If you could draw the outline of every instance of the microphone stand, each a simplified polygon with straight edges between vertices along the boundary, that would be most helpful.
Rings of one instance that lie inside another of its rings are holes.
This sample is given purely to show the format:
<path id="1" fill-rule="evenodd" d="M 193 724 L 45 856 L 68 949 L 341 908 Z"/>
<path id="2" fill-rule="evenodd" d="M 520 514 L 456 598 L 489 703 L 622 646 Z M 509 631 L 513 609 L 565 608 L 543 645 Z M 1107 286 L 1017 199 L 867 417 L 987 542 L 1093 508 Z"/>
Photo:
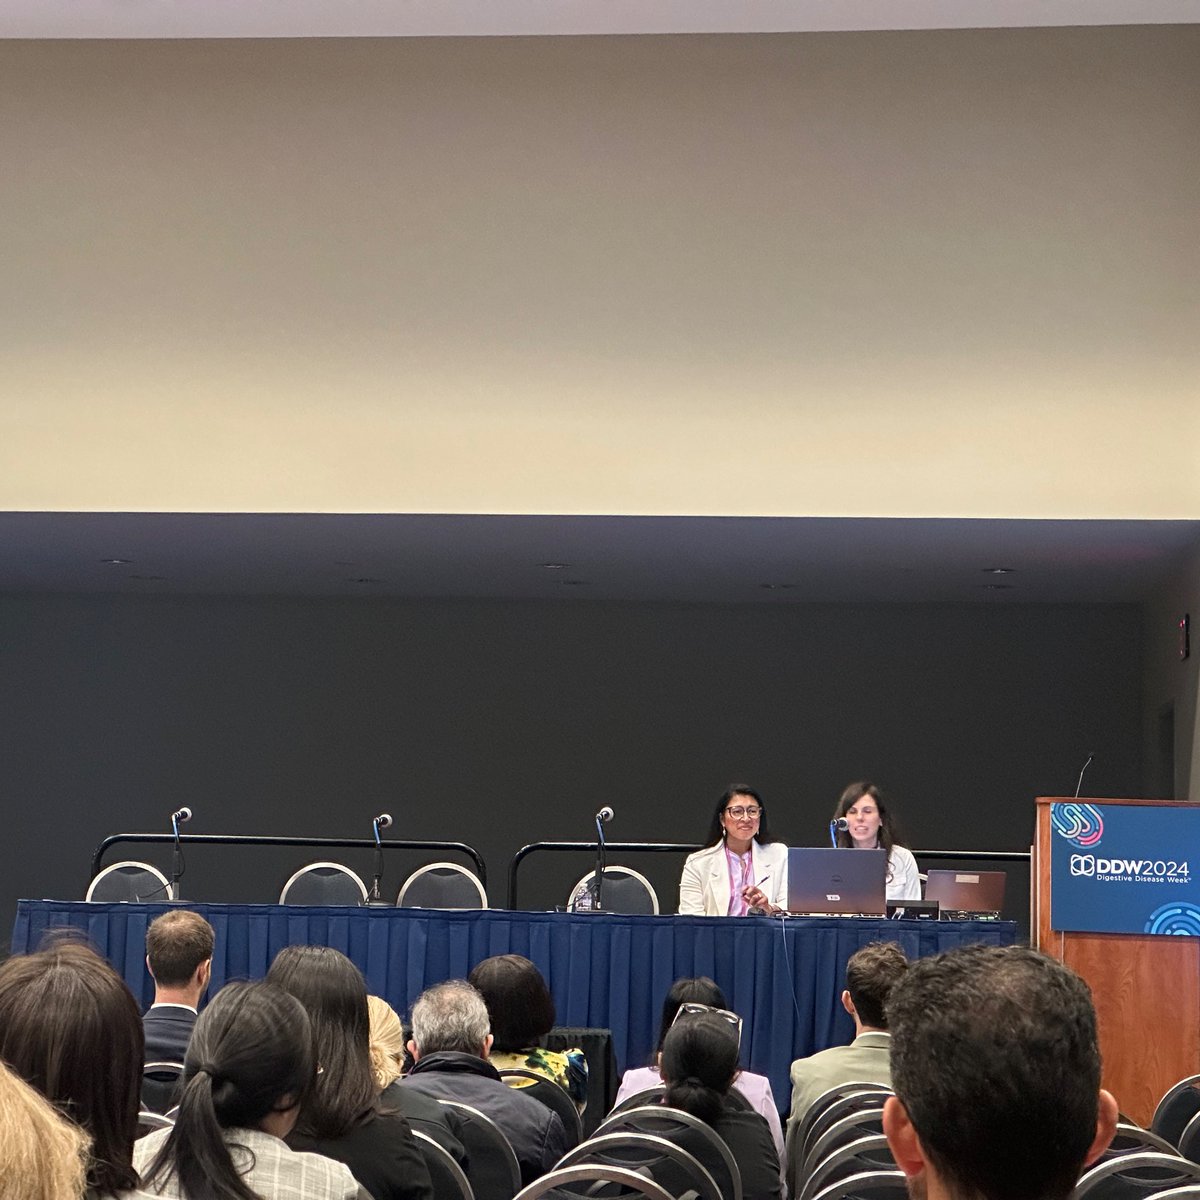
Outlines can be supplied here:
<path id="1" fill-rule="evenodd" d="M 594 911 L 603 911 L 602 902 L 602 893 L 606 860 L 606 847 L 603 827 L 604 823 L 598 814 L 596 819 L 597 841 L 597 860 L 594 895 Z"/>
<path id="2" fill-rule="evenodd" d="M 173 852 L 172 875 L 170 886 L 168 890 L 168 899 L 172 901 L 180 901 L 180 892 L 179 881 L 184 871 L 177 815 L 172 814 Z"/>
<path id="3" fill-rule="evenodd" d="M 375 844 L 375 856 L 373 882 L 365 906 L 376 908 L 391 907 L 382 898 L 380 889 L 383 870 L 383 853 L 380 835 L 380 829 L 378 819 L 372 821 Z"/>

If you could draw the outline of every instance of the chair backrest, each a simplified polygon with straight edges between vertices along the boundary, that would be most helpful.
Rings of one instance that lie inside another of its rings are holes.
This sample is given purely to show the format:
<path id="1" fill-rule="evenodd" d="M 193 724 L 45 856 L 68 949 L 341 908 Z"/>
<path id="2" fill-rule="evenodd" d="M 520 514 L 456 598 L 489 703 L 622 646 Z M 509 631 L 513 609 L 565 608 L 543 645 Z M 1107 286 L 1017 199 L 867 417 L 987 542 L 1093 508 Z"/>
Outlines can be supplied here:
<path id="1" fill-rule="evenodd" d="M 1176 1147 L 1179 1143 L 1184 1128 L 1194 1115 L 1200 1111 L 1200 1074 L 1187 1077 L 1174 1084 L 1164 1095 L 1157 1105 L 1150 1124 L 1150 1130 Z"/>
<path id="2" fill-rule="evenodd" d="M 279 899 L 279 904 L 314 905 L 360 905 L 367 900 L 367 889 L 363 881 L 354 871 L 342 864 L 333 862 L 314 862 L 302 867 L 289 878 L 282 888 Z"/>
<path id="3" fill-rule="evenodd" d="M 661 1103 L 665 1092 L 665 1084 L 659 1084 L 634 1093 L 627 1097 L 619 1104 L 613 1107 L 609 1115 L 610 1116 L 633 1109 Z"/>
<path id="4" fill-rule="evenodd" d="M 437 862 L 422 866 L 409 875 L 401 887 L 396 900 L 397 907 L 417 907 L 443 909 L 482 909 L 488 906 L 486 893 L 478 877 L 464 866 L 451 862 Z"/>
<path id="5" fill-rule="evenodd" d="M 1184 1128 L 1179 1140 L 1178 1151 L 1182 1156 L 1194 1162 L 1200 1162 L 1200 1113 L 1197 1113 Z"/>
<path id="6" fill-rule="evenodd" d="M 166 876 L 151 864 L 137 861 L 123 861 L 105 867 L 92 878 L 85 895 L 85 901 L 108 902 L 127 902 L 160 901 L 172 898 L 171 885 Z"/>
<path id="7" fill-rule="evenodd" d="M 837 1149 L 819 1161 L 814 1170 L 806 1177 L 799 1195 L 802 1200 L 807 1200 L 822 1191 L 848 1177 L 859 1174 L 885 1172 L 897 1169 L 894 1159 L 884 1134 L 878 1133 L 861 1137 Z"/>
<path id="8" fill-rule="evenodd" d="M 433 1187 L 433 1195 L 439 1200 L 474 1200 L 474 1195 L 466 1175 L 448 1151 L 427 1134 L 414 1128 L 413 1137 L 429 1171 Z"/>
<path id="9" fill-rule="evenodd" d="M 159 1129 L 169 1129 L 173 1127 L 174 1121 L 165 1115 L 142 1110 L 138 1113 L 136 1137 L 140 1138 Z"/>
<path id="10" fill-rule="evenodd" d="M 645 876 L 633 869 L 625 866 L 606 866 L 604 874 L 601 899 L 603 910 L 610 912 L 634 915 L 658 915 L 660 911 L 658 897 L 654 888 Z M 571 890 L 568 900 L 569 904 L 595 880 L 596 874 L 594 870 L 583 877 Z"/>
<path id="11" fill-rule="evenodd" d="M 677 1200 L 668 1191 L 650 1179 L 627 1169 L 591 1163 L 556 1169 L 524 1188 L 515 1200 L 536 1200 L 551 1193 L 561 1196 L 592 1196 L 598 1186 L 606 1184 L 620 1186 L 620 1195 L 643 1197 L 647 1200 Z M 604 1195 L 609 1196 L 612 1192 L 605 1188 Z"/>
<path id="12" fill-rule="evenodd" d="M 182 1063 L 164 1062 L 147 1062 L 142 1068 L 141 1102 L 143 1110 L 154 1113 L 165 1114 L 174 1106 L 178 1104 L 181 1090 L 181 1079 L 184 1068 Z"/>
<path id="13" fill-rule="evenodd" d="M 795 1123 L 789 1122 L 787 1139 L 789 1148 L 794 1141 L 801 1147 L 807 1138 L 809 1129 L 828 1107 L 844 1096 L 859 1092 L 891 1091 L 877 1082 L 861 1081 L 852 1081 L 834 1086 L 816 1097 Z"/>
<path id="14" fill-rule="evenodd" d="M 1173 1188 L 1188 1186 L 1200 1182 L 1200 1166 L 1178 1155 L 1146 1151 L 1124 1155 L 1101 1161 L 1082 1175 L 1073 1193 L 1073 1200 L 1139 1200 Z"/>
<path id="15" fill-rule="evenodd" d="M 1101 1157 L 1099 1161 L 1148 1150 L 1168 1154 L 1178 1154 L 1176 1147 L 1154 1133 L 1130 1122 L 1118 1122 L 1112 1141 Z"/>
<path id="16" fill-rule="evenodd" d="M 506 1083 L 543 1104 L 558 1114 L 566 1132 L 568 1150 L 583 1141 L 582 1123 L 579 1111 L 567 1090 L 546 1076 L 524 1068 L 505 1068 L 499 1070 L 499 1075 Z"/>
<path id="17" fill-rule="evenodd" d="M 832 1184 L 815 1195 L 813 1200 L 908 1200 L 906 1177 L 900 1170 L 867 1172 L 851 1175 Z"/>
<path id="18" fill-rule="evenodd" d="M 475 1107 L 447 1099 L 440 1099 L 440 1103 L 458 1115 L 461 1121 L 460 1136 L 467 1153 L 468 1168 L 466 1173 L 476 1200 L 510 1200 L 521 1189 L 521 1170 L 513 1148 L 503 1133 L 493 1120 Z"/>
<path id="19" fill-rule="evenodd" d="M 868 1088 L 847 1092 L 825 1105 L 808 1126 L 802 1139 L 797 1139 L 799 1156 L 798 1161 L 803 1164 L 822 1135 L 835 1124 L 846 1116 L 856 1113 L 881 1110 L 887 1098 L 893 1094 L 890 1088 L 874 1085 Z"/>
<path id="20" fill-rule="evenodd" d="M 741 1200 L 742 1192 L 741 1175 L 735 1159 L 723 1139 L 708 1125 L 686 1112 L 659 1104 L 615 1111 L 600 1125 L 593 1137 L 617 1133 L 640 1133 L 663 1137 L 681 1146 L 694 1156 L 711 1174 L 726 1200 Z"/>
<path id="21" fill-rule="evenodd" d="M 823 1161 L 835 1152 L 864 1137 L 882 1134 L 882 1107 L 851 1112 L 833 1123 L 818 1137 L 801 1166 L 802 1177 L 809 1177 Z"/>
<path id="22" fill-rule="evenodd" d="M 697 1200 L 725 1200 L 710 1172 L 688 1151 L 664 1137 L 630 1132 L 620 1132 L 593 1137 L 567 1153 L 556 1166 L 565 1167 L 581 1163 L 593 1163 L 628 1168 L 659 1182 L 673 1196 L 694 1195 Z"/>

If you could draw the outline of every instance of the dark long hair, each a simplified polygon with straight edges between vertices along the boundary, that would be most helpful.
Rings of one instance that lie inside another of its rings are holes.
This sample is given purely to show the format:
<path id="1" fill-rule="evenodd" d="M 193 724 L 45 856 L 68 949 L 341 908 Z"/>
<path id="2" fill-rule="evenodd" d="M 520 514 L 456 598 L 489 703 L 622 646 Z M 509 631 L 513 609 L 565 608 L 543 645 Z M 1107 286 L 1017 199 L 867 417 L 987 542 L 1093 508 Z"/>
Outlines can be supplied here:
<path id="1" fill-rule="evenodd" d="M 144 1034 L 138 1004 L 121 978 L 106 961 L 85 945 L 57 937 L 49 947 L 32 955 L 12 957 L 0 966 L 0 1058 L 92 1137 L 87 1172 L 87 1189 L 101 1194 L 138 1188 L 138 1175 L 131 1162 L 136 1132 L 144 1048 Z"/>
<path id="2" fill-rule="evenodd" d="M 709 976 L 685 977 L 676 980 L 669 990 L 663 1002 L 658 1039 L 656 1045 L 656 1054 L 662 1051 L 666 1036 L 673 1023 L 682 1004 L 690 1002 L 703 1004 L 717 1008 L 728 1008 L 727 1000 L 721 988 Z"/>
<path id="3" fill-rule="evenodd" d="M 298 945 L 282 948 L 269 968 L 266 979 L 295 997 L 304 1007 L 311 1021 L 316 1057 L 323 1068 L 297 1122 L 296 1131 L 315 1138 L 339 1138 L 380 1111 L 379 1094 L 372 1071 L 369 1048 L 369 1015 L 366 984 L 359 970 L 344 954 L 330 947 Z"/>
<path id="4" fill-rule="evenodd" d="M 714 810 L 704 845 L 706 848 L 720 844 L 724 837 L 724 831 L 721 821 L 721 815 L 735 796 L 746 796 L 753 800 L 761 809 L 758 831 L 754 839 L 762 845 L 770 844 L 775 841 L 770 829 L 766 808 L 759 793 L 747 784 L 731 784 L 720 797 Z"/>
<path id="5" fill-rule="evenodd" d="M 261 1200 L 239 1173 L 221 1131 L 230 1128 L 254 1128 L 286 1098 L 287 1106 L 302 1105 L 312 1086 L 316 1067 L 309 1020 L 300 1002 L 268 982 L 236 982 L 225 986 L 197 1018 L 185 1058 L 184 1086 L 176 1122 L 146 1174 L 146 1183 L 176 1175 L 184 1197 L 208 1200 Z"/>
<path id="6" fill-rule="evenodd" d="M 535 1047 L 554 1025 L 556 1014 L 555 1004 L 541 973 L 532 961 L 515 953 L 490 957 L 477 964 L 468 977 L 468 982 L 480 992 L 487 1007 L 495 1051 L 503 1053 L 523 1051 Z"/>
<path id="7" fill-rule="evenodd" d="M 870 797 L 876 805 L 881 821 L 878 837 L 878 846 L 890 852 L 893 846 L 904 844 L 890 811 L 889 803 L 883 792 L 875 785 L 868 781 L 857 781 L 847 786 L 842 793 L 834 812 L 834 819 L 845 817 L 849 809 L 859 800 L 865 796 Z M 837 846 L 842 847 L 852 847 L 854 843 L 847 829 L 837 832 Z"/>
<path id="8" fill-rule="evenodd" d="M 698 1014 L 686 1017 L 671 1027 L 663 1043 L 661 1073 L 666 1086 L 664 1098 L 666 1104 L 684 1111 L 709 1124 L 714 1122 L 724 1107 L 724 1099 L 736 1075 L 739 1049 L 736 1031 L 727 1020 L 714 1014 Z"/>

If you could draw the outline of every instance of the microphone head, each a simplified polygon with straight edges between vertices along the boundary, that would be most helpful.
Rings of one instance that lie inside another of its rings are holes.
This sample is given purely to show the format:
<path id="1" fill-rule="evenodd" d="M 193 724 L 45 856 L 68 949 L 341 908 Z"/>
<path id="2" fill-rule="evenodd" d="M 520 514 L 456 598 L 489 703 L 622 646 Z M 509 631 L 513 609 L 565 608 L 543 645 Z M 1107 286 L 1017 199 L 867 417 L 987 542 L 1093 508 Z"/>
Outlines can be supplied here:
<path id="1" fill-rule="evenodd" d="M 596 815 L 596 819 L 602 823 L 606 823 L 612 820 L 614 816 L 614 811 L 612 807 L 608 806 L 603 806 Z"/>
<path id="2" fill-rule="evenodd" d="M 849 823 L 846 817 L 840 817 L 831 821 L 831 827 L 839 831 L 847 831 L 849 828 Z"/>
<path id="3" fill-rule="evenodd" d="M 378 828 L 383 829 L 393 825 L 393 819 L 390 813 L 383 813 L 374 818 L 373 822 Z"/>
<path id="4" fill-rule="evenodd" d="M 172 815 L 172 819 L 176 824 L 180 824 L 190 820 L 193 814 L 189 807 L 183 807 Z"/>

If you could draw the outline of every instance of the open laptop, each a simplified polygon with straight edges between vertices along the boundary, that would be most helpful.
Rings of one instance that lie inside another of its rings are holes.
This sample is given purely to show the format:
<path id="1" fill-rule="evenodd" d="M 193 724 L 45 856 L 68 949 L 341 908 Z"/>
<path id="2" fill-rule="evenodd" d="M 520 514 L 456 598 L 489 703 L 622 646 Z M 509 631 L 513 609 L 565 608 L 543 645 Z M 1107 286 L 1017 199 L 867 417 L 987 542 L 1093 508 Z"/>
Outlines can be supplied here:
<path id="1" fill-rule="evenodd" d="M 938 901 L 942 919 L 997 919 L 1003 907 L 1006 879 L 1004 871 L 971 871 L 936 869 L 929 871 L 925 888 L 925 899 Z"/>
<path id="2" fill-rule="evenodd" d="M 839 915 L 885 915 L 887 853 L 884 849 L 820 848 L 789 848 L 788 853 L 788 912 L 794 914 Z"/>

